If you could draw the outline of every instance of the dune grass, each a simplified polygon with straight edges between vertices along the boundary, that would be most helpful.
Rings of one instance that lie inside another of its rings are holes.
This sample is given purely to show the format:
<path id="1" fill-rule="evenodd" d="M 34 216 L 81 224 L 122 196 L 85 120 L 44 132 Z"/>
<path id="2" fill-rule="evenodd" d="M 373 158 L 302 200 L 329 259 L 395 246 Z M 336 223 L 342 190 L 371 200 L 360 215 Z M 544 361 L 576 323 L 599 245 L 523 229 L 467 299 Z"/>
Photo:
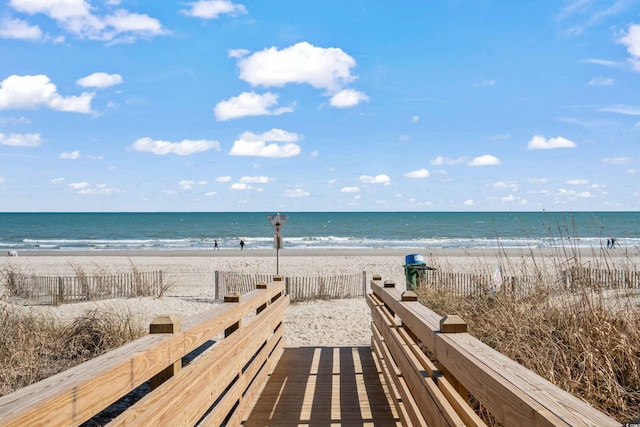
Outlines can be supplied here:
<path id="1" fill-rule="evenodd" d="M 3 332 L 0 336 L 0 396 L 4 395 L 58 373 L 120 346 L 143 335 L 146 331 L 139 320 L 131 313 L 111 311 L 93 310 L 86 311 L 70 323 L 65 323 L 52 316 L 30 311 L 19 310 L 14 306 L 0 302 L 0 328 Z"/>
<path id="2" fill-rule="evenodd" d="M 640 416 L 640 289 L 597 289 L 586 281 L 572 284 L 570 288 L 549 284 L 526 296 L 517 297 L 509 292 L 488 293 L 483 296 L 461 297 L 442 289 L 432 289 L 422 286 L 417 289 L 419 301 L 441 315 L 458 314 L 468 323 L 470 333 L 493 348 L 621 422 L 627 422 Z M 558 278 L 569 265 L 581 265 L 579 255 L 570 250 L 558 258 L 562 262 L 553 262 Z M 539 271 L 541 263 L 529 262 L 529 270 L 517 273 L 543 277 L 554 277 L 548 272 Z M 504 259 L 504 265 L 521 265 L 520 261 Z M 610 260 L 605 258 L 601 267 L 612 268 Z M 636 269 L 632 264 L 625 268 Z"/>

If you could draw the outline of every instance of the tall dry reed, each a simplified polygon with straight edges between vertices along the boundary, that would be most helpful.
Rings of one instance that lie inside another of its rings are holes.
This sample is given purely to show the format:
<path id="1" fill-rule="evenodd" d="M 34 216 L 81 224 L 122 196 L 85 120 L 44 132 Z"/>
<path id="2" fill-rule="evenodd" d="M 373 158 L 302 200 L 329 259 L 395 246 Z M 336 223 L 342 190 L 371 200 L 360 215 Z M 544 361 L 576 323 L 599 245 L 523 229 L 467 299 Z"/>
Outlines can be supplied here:
<path id="1" fill-rule="evenodd" d="M 553 284 L 539 286 L 538 290 L 524 297 L 518 297 L 508 292 L 471 297 L 458 297 L 444 288 L 430 289 L 419 287 L 417 292 L 422 303 L 440 314 L 460 314 L 469 325 L 469 332 L 488 345 L 621 422 L 627 422 L 640 416 L 640 289 L 595 289 L 590 282 L 578 283 L 574 281 L 569 289 Z M 571 252 L 570 262 L 555 263 L 556 267 L 564 269 L 570 264 L 580 264 L 580 258 Z M 506 265 L 521 265 L 518 260 L 504 260 Z M 535 275 L 541 272 L 528 270 L 521 273 Z M 553 277 L 545 274 L 540 277 Z"/>
<path id="2" fill-rule="evenodd" d="M 68 325 L 54 317 L 40 313 L 20 310 L 13 306 L 0 301 L 0 349 L 0 395 L 4 395 L 67 369 L 120 346 L 141 336 L 145 333 L 142 322 L 130 313 L 123 312 L 91 310 L 84 313 Z"/>

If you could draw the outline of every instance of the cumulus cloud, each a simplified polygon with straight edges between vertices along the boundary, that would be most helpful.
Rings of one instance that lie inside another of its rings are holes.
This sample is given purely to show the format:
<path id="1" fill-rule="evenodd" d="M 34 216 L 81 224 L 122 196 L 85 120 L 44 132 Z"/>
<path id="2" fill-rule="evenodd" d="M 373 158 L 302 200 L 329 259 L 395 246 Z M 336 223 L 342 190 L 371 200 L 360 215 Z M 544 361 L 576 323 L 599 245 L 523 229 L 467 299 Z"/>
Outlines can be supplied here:
<path id="1" fill-rule="evenodd" d="M 630 56 L 628 60 L 632 66 L 635 71 L 640 71 L 640 24 L 631 24 L 628 28 L 627 32 L 620 37 L 617 41 L 617 43 L 625 45 Z"/>
<path id="2" fill-rule="evenodd" d="M 427 178 L 430 176 L 430 172 L 427 169 L 423 168 L 421 169 L 409 172 L 404 174 L 404 177 L 408 178 L 417 179 Z"/>
<path id="3" fill-rule="evenodd" d="M 240 78 L 253 86 L 280 87 L 290 83 L 297 83 L 308 84 L 317 89 L 323 89 L 334 95 L 357 78 L 350 71 L 357 65 L 355 60 L 339 48 L 323 48 L 314 46 L 307 42 L 302 42 L 280 50 L 275 47 L 268 48 L 249 55 L 247 51 L 237 50 L 230 51 L 230 54 L 238 58 L 237 64 L 240 69 Z"/>
<path id="4" fill-rule="evenodd" d="M 530 150 L 545 149 L 570 148 L 575 148 L 577 145 L 573 142 L 565 138 L 561 137 L 552 138 L 546 139 L 544 136 L 535 135 L 529 142 L 526 148 Z"/>
<path id="5" fill-rule="evenodd" d="M 67 185 L 68 188 L 75 191 L 79 194 L 84 195 L 108 195 L 121 192 L 116 188 L 110 187 L 105 184 L 97 184 L 93 186 L 88 182 L 84 181 L 82 182 L 71 183 Z"/>
<path id="6" fill-rule="evenodd" d="M 369 97 L 365 93 L 351 89 L 344 89 L 331 97 L 330 101 L 330 105 L 334 107 L 341 108 L 348 108 L 357 105 L 362 101 L 368 101 Z"/>
<path id="7" fill-rule="evenodd" d="M 230 186 L 231 191 L 232 190 L 238 190 L 240 191 L 244 190 L 248 190 L 252 188 L 252 187 L 245 183 L 235 183 Z"/>
<path id="8" fill-rule="evenodd" d="M 76 82 L 79 86 L 86 87 L 105 88 L 124 83 L 121 75 L 117 74 L 110 74 L 102 72 L 97 72 L 77 80 Z"/>
<path id="9" fill-rule="evenodd" d="M 344 187 L 339 191 L 346 193 L 356 193 L 360 191 L 359 187 L 355 186 L 356 187 Z"/>
<path id="10" fill-rule="evenodd" d="M 219 102 L 213 110 L 217 121 L 224 121 L 245 116 L 278 115 L 293 111 L 293 107 L 284 107 L 276 108 L 278 105 L 278 95 L 268 92 L 261 95 L 254 92 L 242 92 L 239 96 L 230 98 L 229 100 Z"/>
<path id="11" fill-rule="evenodd" d="M 12 134 L 6 135 L 0 132 L 0 144 L 9 146 L 22 147 L 35 147 L 40 146 L 41 140 L 40 134 Z"/>
<path id="12" fill-rule="evenodd" d="M 40 28 L 35 25 L 31 25 L 24 20 L 7 18 L 0 20 L 0 38 L 26 40 L 39 40 L 43 38 L 43 34 Z"/>
<path id="13" fill-rule="evenodd" d="M 159 140 L 154 140 L 148 137 L 144 137 L 137 140 L 132 144 L 130 148 L 139 152 L 147 152 L 158 155 L 174 154 L 184 156 L 213 149 L 220 150 L 220 145 L 218 141 L 204 140 L 185 140 L 178 142 L 171 142 Z"/>
<path id="14" fill-rule="evenodd" d="M 78 96 L 72 96 L 64 97 L 57 93 L 57 86 L 45 75 L 27 75 L 23 76 L 11 75 L 0 83 L 0 110 L 9 109 L 35 109 L 40 107 L 47 108 L 58 111 L 70 112 L 87 113 L 91 113 L 91 102 L 95 94 L 91 93 L 83 93 Z"/>
<path id="15" fill-rule="evenodd" d="M 262 134 L 255 134 L 251 132 L 244 132 L 234 143 L 229 155 L 238 156 L 249 156 L 279 158 L 294 157 L 300 154 L 301 150 L 300 146 L 296 143 L 299 138 L 298 134 L 275 128 Z"/>
<path id="16" fill-rule="evenodd" d="M 371 184 L 389 184 L 390 182 L 390 177 L 384 174 L 380 174 L 375 176 L 370 176 L 364 175 L 360 176 L 360 180 L 364 183 Z"/>
<path id="17" fill-rule="evenodd" d="M 612 78 L 607 78 L 600 76 L 598 77 L 592 78 L 587 84 L 590 86 L 609 86 L 613 85 L 614 82 Z"/>
<path id="18" fill-rule="evenodd" d="M 431 160 L 431 164 L 435 166 L 450 165 L 455 165 L 463 163 L 466 161 L 466 157 L 462 157 L 454 159 L 446 158 L 442 156 L 437 156 L 435 159 Z"/>
<path id="19" fill-rule="evenodd" d="M 269 182 L 273 180 L 272 179 L 266 176 L 245 176 L 240 178 L 239 182 L 244 183 L 253 183 L 264 184 Z"/>
<path id="20" fill-rule="evenodd" d="M 30 0 L 11 0 L 8 5 L 18 12 L 30 15 L 44 15 L 55 21 L 57 25 L 65 31 L 79 38 L 84 39 L 114 42 L 130 42 L 140 38 L 149 38 L 167 33 L 158 20 L 145 14 L 133 13 L 121 8 L 117 8 L 118 4 L 106 2 L 103 7 L 107 10 L 100 10 L 101 6 L 81 0 L 60 0 L 36 1 Z"/>
<path id="21" fill-rule="evenodd" d="M 589 183 L 589 180 L 587 179 L 574 179 L 572 180 L 568 180 L 567 179 L 566 184 L 571 185 L 585 185 Z"/>
<path id="22" fill-rule="evenodd" d="M 216 19 L 224 14 L 228 14 L 232 16 L 235 16 L 248 13 L 246 9 L 242 4 L 234 4 L 233 2 L 226 0 L 201 0 L 187 4 L 191 7 L 187 10 L 181 10 L 180 12 L 188 16 L 206 19 Z"/>
<path id="23" fill-rule="evenodd" d="M 231 176 L 220 176 L 215 179 L 216 182 L 230 182 L 232 178 Z"/>
<path id="24" fill-rule="evenodd" d="M 74 160 L 79 158 L 80 156 L 80 151 L 74 151 L 70 152 L 64 152 L 59 155 L 59 158 L 63 159 L 67 159 Z"/>
<path id="25" fill-rule="evenodd" d="M 496 157 L 491 155 L 485 155 L 474 158 L 468 164 L 468 166 L 492 166 L 499 165 L 501 164 L 500 160 Z"/>
<path id="26" fill-rule="evenodd" d="M 508 189 L 512 191 L 517 191 L 519 186 L 518 187 L 518 183 L 514 182 L 510 182 L 498 181 L 493 184 L 493 188 L 500 189 Z"/>

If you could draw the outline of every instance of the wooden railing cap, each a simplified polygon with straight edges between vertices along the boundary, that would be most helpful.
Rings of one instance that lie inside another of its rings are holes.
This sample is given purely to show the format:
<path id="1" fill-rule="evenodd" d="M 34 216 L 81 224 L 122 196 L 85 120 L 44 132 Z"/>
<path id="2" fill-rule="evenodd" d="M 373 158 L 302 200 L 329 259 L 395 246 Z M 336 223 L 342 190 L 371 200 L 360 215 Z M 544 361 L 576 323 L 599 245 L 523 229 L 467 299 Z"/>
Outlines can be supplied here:
<path id="1" fill-rule="evenodd" d="M 446 315 L 439 321 L 440 327 L 440 332 L 445 333 L 467 333 L 467 323 L 458 315 Z"/>
<path id="2" fill-rule="evenodd" d="M 404 301 L 418 301 L 418 297 L 416 293 L 412 291 L 406 291 L 402 293 L 401 300 Z"/>
<path id="3" fill-rule="evenodd" d="M 384 288 L 395 288 L 395 282 L 391 280 L 386 280 L 384 283 Z"/>
<path id="4" fill-rule="evenodd" d="M 154 318 L 150 325 L 149 334 L 168 333 L 175 333 L 180 331 L 181 324 L 180 320 L 177 316 L 173 315 L 161 315 Z"/>
<path id="5" fill-rule="evenodd" d="M 237 292 L 230 292 L 224 296 L 224 302 L 240 302 L 241 295 Z"/>

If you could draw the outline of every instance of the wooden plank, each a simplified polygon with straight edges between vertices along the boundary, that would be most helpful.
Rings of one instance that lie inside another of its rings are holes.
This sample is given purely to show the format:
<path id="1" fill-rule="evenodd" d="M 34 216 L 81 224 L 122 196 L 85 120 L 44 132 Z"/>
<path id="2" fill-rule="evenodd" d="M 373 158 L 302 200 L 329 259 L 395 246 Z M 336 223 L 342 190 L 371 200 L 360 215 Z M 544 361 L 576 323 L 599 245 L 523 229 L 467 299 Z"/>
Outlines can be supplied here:
<path id="1" fill-rule="evenodd" d="M 129 426 L 140 425 L 194 425 L 241 371 L 247 362 L 271 335 L 284 316 L 284 311 L 289 302 L 288 298 L 284 297 L 272 304 L 260 314 L 230 336 L 203 353 L 177 375 L 165 382 L 153 393 L 149 394 L 123 413 L 110 424 L 114 426 L 125 425 Z"/>
<path id="2" fill-rule="evenodd" d="M 372 313 L 374 320 L 395 363 L 404 378 L 411 397 L 415 400 L 422 416 L 429 425 L 453 425 L 464 426 L 463 422 L 451 405 L 438 388 L 432 378 L 423 375 L 421 365 L 406 342 L 402 338 L 397 329 L 397 325 L 390 323 L 383 324 L 383 318 Z M 403 400 L 407 399 L 407 396 L 403 396 Z"/>

